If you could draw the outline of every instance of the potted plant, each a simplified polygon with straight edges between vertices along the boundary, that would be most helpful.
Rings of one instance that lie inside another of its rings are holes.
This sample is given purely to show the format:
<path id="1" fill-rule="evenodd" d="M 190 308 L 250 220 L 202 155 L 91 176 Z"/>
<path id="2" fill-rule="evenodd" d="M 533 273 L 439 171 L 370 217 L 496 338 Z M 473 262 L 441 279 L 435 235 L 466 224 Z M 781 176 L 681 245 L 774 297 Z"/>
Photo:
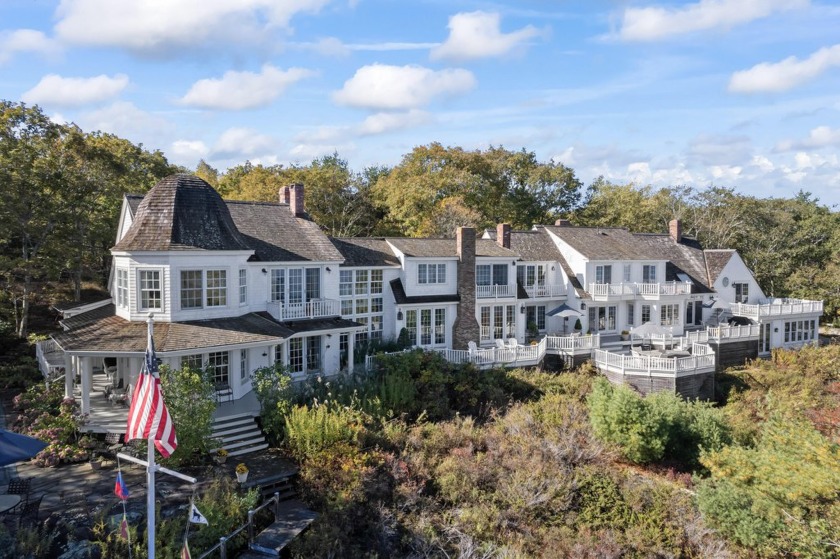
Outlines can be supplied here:
<path id="1" fill-rule="evenodd" d="M 620 335 L 620 339 L 623 341 L 626 341 L 630 339 L 630 335 L 629 331 L 625 330 L 622 330 Z"/>
<path id="2" fill-rule="evenodd" d="M 576 319 L 574 326 L 574 330 L 579 333 L 582 329 L 582 325 L 580 319 L 578 319 L 580 318 Z"/>
<path id="3" fill-rule="evenodd" d="M 526 328 L 528 332 L 529 337 L 534 338 L 536 338 L 538 334 L 538 326 L 536 322 L 532 321 L 531 321 L 527 323 L 527 327 Z"/>
<path id="4" fill-rule="evenodd" d="M 219 464 L 223 464 L 226 462 L 229 452 L 223 448 L 219 448 L 215 453 L 214 460 Z"/>
<path id="5" fill-rule="evenodd" d="M 97 452 L 92 452 L 90 459 L 90 466 L 92 470 L 100 470 L 102 467 L 102 456 Z"/>
<path id="6" fill-rule="evenodd" d="M 238 483 L 246 483 L 249 471 L 247 467 L 244 463 L 240 463 L 235 467 L 235 471 L 237 478 Z"/>

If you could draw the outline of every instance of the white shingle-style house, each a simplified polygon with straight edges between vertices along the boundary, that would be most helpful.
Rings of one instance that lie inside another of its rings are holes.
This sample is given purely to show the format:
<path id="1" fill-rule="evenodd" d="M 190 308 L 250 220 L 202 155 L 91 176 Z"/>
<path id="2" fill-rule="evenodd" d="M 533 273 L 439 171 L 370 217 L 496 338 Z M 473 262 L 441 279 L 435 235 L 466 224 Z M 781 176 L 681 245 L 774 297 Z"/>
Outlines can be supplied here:
<path id="1" fill-rule="evenodd" d="M 194 176 L 176 175 L 160 181 L 145 197 L 125 197 L 113 255 L 109 300 L 63 311 L 63 332 L 38 346 L 39 363 L 48 380 L 63 376 L 66 395 L 79 397 L 83 412 L 93 412 L 92 405 L 106 400 L 96 393 L 107 378 L 105 391 L 118 396 L 133 385 L 142 362 L 147 317 L 154 315 L 157 356 L 176 369 L 184 365 L 213 367 L 220 399 L 250 403 L 239 408 L 257 414 L 250 382 L 253 369 L 281 361 L 298 378 L 339 373 L 361 362 L 370 341 L 396 339 L 402 331 L 411 345 L 443 352 L 450 358 L 488 365 L 501 363 L 534 364 L 549 356 L 592 358 L 611 380 L 630 382 L 637 376 L 646 378 L 650 389 L 660 388 L 651 379 L 709 376 L 709 358 L 720 366 L 765 354 L 775 347 L 792 347 L 816 341 L 821 301 L 768 300 L 735 250 L 703 250 L 695 240 L 682 237 L 680 223 L 673 220 L 668 234 L 633 234 L 624 229 L 576 227 L 565 221 L 516 232 L 504 223 L 478 237 L 473 229 L 461 228 L 454 239 L 328 238 L 305 212 L 303 184 L 283 188 L 276 203 L 224 201 L 210 185 Z M 620 354 L 631 350 L 618 336 L 645 323 L 674 339 L 669 346 L 682 352 L 659 362 L 645 355 L 632 362 Z M 584 336 L 574 337 L 575 321 L 581 321 Z M 680 390 L 679 381 L 663 388 Z"/>

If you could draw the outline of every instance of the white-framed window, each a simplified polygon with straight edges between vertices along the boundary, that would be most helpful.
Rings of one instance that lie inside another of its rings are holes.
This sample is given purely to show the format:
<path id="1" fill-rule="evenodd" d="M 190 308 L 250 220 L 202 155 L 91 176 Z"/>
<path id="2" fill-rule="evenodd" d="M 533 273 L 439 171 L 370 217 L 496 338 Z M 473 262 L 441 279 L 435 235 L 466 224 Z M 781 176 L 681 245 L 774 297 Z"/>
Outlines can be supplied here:
<path id="1" fill-rule="evenodd" d="M 499 285 L 508 285 L 508 264 L 483 264 L 481 265 L 476 265 L 476 285 L 482 286 Z"/>
<path id="2" fill-rule="evenodd" d="M 292 373 L 301 373 L 305 371 L 304 366 L 304 340 L 301 338 L 293 338 L 288 341 L 289 353 L 289 371 Z"/>
<path id="3" fill-rule="evenodd" d="M 244 306 L 247 302 L 247 268 L 239 268 L 239 304 Z"/>
<path id="4" fill-rule="evenodd" d="M 747 303 L 749 298 L 749 284 L 744 282 L 733 282 L 733 286 L 735 290 L 735 303 Z"/>
<path id="5" fill-rule="evenodd" d="M 364 295 L 368 294 L 369 290 L 368 277 L 368 270 L 356 270 L 355 277 L 355 286 L 354 293 L 357 295 Z"/>
<path id="6" fill-rule="evenodd" d="M 339 285 L 340 289 L 340 296 L 349 296 L 353 295 L 354 281 L 354 272 L 351 270 L 340 270 L 340 281 Z"/>
<path id="7" fill-rule="evenodd" d="M 617 329 L 616 326 L 617 306 L 600 307 L 595 307 L 589 306 L 589 328 L 590 332 L 603 331 L 612 331 Z"/>
<path id="8" fill-rule="evenodd" d="M 380 269 L 375 269 L 370 271 L 370 294 L 381 294 L 383 291 L 383 271 Z"/>
<path id="9" fill-rule="evenodd" d="M 342 299 L 341 304 L 340 311 L 342 316 L 346 317 L 354 314 L 354 299 Z"/>
<path id="10" fill-rule="evenodd" d="M 441 284 L 446 283 L 446 264 L 418 264 L 418 284 L 424 285 L 427 284 Z"/>
<path id="11" fill-rule="evenodd" d="M 271 269 L 270 296 L 270 300 L 273 302 L 285 302 L 285 269 Z"/>
<path id="12" fill-rule="evenodd" d="M 128 270 L 123 268 L 116 268 L 116 281 L 117 303 L 118 307 L 127 308 L 128 306 Z"/>
<path id="13" fill-rule="evenodd" d="M 635 302 L 628 302 L 627 307 L 627 324 L 631 326 L 635 326 L 634 318 L 635 310 Z"/>
<path id="14" fill-rule="evenodd" d="M 240 349 L 240 383 L 245 384 L 248 380 L 249 376 L 248 351 L 247 349 Z"/>
<path id="15" fill-rule="evenodd" d="M 546 328 L 545 312 L 546 308 L 543 304 L 538 306 L 525 306 L 526 324 L 526 329 L 529 325 L 536 324 L 538 331 L 544 332 Z"/>
<path id="16" fill-rule="evenodd" d="M 611 278 L 612 265 L 596 265 L 596 283 L 601 284 L 608 284 L 612 283 Z"/>
<path id="17" fill-rule="evenodd" d="M 623 269 L 623 281 L 628 284 L 631 280 L 631 265 L 629 264 L 624 264 Z"/>
<path id="18" fill-rule="evenodd" d="M 321 350 L 322 344 L 322 340 L 321 336 L 310 336 L 301 338 L 293 338 L 288 341 L 289 353 L 289 369 L 291 373 L 301 373 L 316 374 L 321 372 L 322 368 L 322 355 Z"/>
<path id="19" fill-rule="evenodd" d="M 643 324 L 651 321 L 651 305 L 642 305 L 641 310 L 641 323 Z"/>
<path id="20" fill-rule="evenodd" d="M 222 307 L 227 305 L 227 279 L 226 270 L 208 270 L 206 273 L 207 284 L 206 297 L 206 303 L 207 307 Z"/>
<path id="21" fill-rule="evenodd" d="M 643 283 L 656 283 L 656 265 L 643 265 Z"/>
<path id="22" fill-rule="evenodd" d="M 161 270 L 138 270 L 139 286 L 139 307 L 141 311 L 162 310 L 163 306 L 162 299 L 162 291 Z"/>
<path id="23" fill-rule="evenodd" d="M 222 352 L 212 352 L 208 354 L 207 361 L 208 367 L 210 367 L 213 374 L 213 382 L 217 385 L 229 385 L 229 352 L 224 351 Z"/>
<path id="24" fill-rule="evenodd" d="M 181 284 L 180 291 L 180 301 L 182 309 L 202 308 L 204 295 L 203 288 L 203 274 L 202 270 L 181 270 L 180 275 L 180 280 Z"/>
<path id="25" fill-rule="evenodd" d="M 660 308 L 660 323 L 663 325 L 675 325 L 679 323 L 679 312 L 680 307 L 679 304 L 663 304 Z"/>
<path id="26" fill-rule="evenodd" d="M 271 269 L 270 300 L 274 302 L 287 303 L 291 305 L 296 305 L 320 298 L 320 284 L 321 268 L 275 268 Z"/>
<path id="27" fill-rule="evenodd" d="M 380 315 L 376 316 L 370 316 L 370 340 L 381 340 L 383 331 L 383 317 Z"/>
<path id="28" fill-rule="evenodd" d="M 446 343 L 446 307 L 439 307 L 437 308 L 411 309 L 406 311 L 405 315 L 406 317 L 405 326 L 408 337 L 412 345 L 421 346 L 442 345 Z"/>
<path id="29" fill-rule="evenodd" d="M 539 264 L 535 265 L 531 264 L 517 266 L 517 281 L 525 287 L 541 286 L 545 285 L 546 268 L 544 264 Z"/>
<path id="30" fill-rule="evenodd" d="M 203 368 L 203 356 L 200 354 L 196 354 L 192 355 L 181 356 L 181 369 L 188 368 L 193 371 L 201 371 Z"/>
<path id="31" fill-rule="evenodd" d="M 814 340 L 818 337 L 816 320 L 801 320 L 795 321 L 785 322 L 784 331 L 784 343 L 791 343 Z"/>

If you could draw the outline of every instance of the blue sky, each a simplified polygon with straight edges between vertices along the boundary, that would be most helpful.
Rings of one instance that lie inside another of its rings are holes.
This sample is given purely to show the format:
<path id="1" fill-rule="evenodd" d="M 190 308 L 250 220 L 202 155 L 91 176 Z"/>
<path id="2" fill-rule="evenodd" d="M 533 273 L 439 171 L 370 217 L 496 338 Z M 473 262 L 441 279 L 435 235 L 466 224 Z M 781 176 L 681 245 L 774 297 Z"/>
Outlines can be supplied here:
<path id="1" fill-rule="evenodd" d="M 171 161 L 193 169 L 202 158 L 221 170 L 247 160 L 268 164 L 305 163 L 336 150 L 356 171 L 373 164 L 394 165 L 415 146 L 433 142 L 473 149 L 496 145 L 535 152 L 540 160 L 566 163 L 587 184 L 600 175 L 616 183 L 731 187 L 754 196 L 791 196 L 801 189 L 812 192 L 826 205 L 840 204 L 840 3 L 803 0 L 701 0 L 697 2 L 513 0 L 509 1 L 289 0 L 2 0 L 0 10 L 0 98 L 40 105 L 54 119 L 76 123 L 86 131 L 103 130 L 163 152 Z"/>

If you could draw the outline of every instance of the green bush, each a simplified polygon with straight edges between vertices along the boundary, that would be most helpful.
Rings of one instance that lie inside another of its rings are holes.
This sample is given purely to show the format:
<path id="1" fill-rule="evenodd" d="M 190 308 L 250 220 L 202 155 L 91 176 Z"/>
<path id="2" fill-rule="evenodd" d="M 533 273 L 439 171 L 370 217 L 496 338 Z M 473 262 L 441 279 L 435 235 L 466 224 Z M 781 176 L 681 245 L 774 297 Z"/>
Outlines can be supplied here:
<path id="1" fill-rule="evenodd" d="M 689 469 L 698 468 L 700 453 L 705 450 L 717 450 L 730 442 L 730 433 L 722 411 L 714 408 L 710 404 L 697 401 L 687 401 L 676 395 L 668 393 L 659 393 L 643 398 L 625 386 L 615 387 L 602 378 L 595 381 L 592 392 L 588 398 L 590 417 L 595 434 L 602 440 L 618 446 L 627 459 L 637 463 L 655 462 L 666 458 L 675 461 Z"/>
<path id="2" fill-rule="evenodd" d="M 292 456 L 299 460 L 304 460 L 316 454 L 341 443 L 350 444 L 355 444 L 363 427 L 362 413 L 350 407 L 331 402 L 315 403 L 310 407 L 306 406 L 294 406 L 286 416 L 285 421 L 286 444 Z"/>
<path id="3" fill-rule="evenodd" d="M 276 446 L 283 440 L 285 419 L 291 407 L 293 392 L 291 377 L 288 370 L 278 363 L 273 366 L 260 368 L 253 372 L 252 387 L 255 392 L 261 408 L 261 423 L 263 429 Z"/>
<path id="4" fill-rule="evenodd" d="M 209 438 L 212 432 L 213 414 L 216 408 L 215 399 L 215 390 L 212 380 L 212 372 L 208 370 L 198 371 L 185 367 L 179 371 L 164 365 L 160 367 L 161 386 L 168 410 L 172 417 L 178 442 L 177 448 L 169 458 L 163 461 L 167 464 L 177 467 L 186 464 L 194 464 L 196 455 L 206 457 L 213 443 Z"/>

